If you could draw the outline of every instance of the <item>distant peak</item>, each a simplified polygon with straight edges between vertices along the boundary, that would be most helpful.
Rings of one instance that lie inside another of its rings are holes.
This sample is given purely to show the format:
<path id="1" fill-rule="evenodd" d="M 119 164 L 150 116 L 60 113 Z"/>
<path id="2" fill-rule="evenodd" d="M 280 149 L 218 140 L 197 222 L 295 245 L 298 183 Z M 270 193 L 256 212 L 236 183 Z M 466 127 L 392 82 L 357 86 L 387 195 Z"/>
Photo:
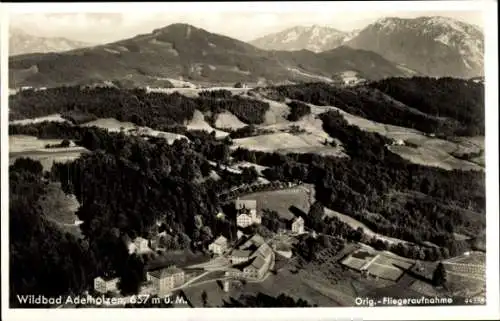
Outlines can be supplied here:
<path id="1" fill-rule="evenodd" d="M 153 30 L 153 33 L 157 33 L 166 32 L 173 30 L 200 30 L 200 29 L 192 25 L 184 23 L 175 23 L 164 27 Z"/>

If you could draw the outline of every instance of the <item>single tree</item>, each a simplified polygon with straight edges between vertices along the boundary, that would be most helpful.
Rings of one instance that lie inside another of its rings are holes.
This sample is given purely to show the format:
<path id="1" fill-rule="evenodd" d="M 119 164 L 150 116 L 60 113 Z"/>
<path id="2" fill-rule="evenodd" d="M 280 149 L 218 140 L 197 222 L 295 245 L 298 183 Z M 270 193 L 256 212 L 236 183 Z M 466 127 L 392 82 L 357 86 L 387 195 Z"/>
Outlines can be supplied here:
<path id="1" fill-rule="evenodd" d="M 434 271 L 432 280 L 434 285 L 437 286 L 441 286 L 445 285 L 447 279 L 446 272 L 446 271 L 442 262 L 440 262 Z"/>
<path id="2" fill-rule="evenodd" d="M 205 307 L 207 306 L 207 302 L 209 302 L 207 300 L 208 296 L 206 292 L 207 291 L 203 291 L 201 294 L 201 298 L 203 303 L 204 308 Z"/>

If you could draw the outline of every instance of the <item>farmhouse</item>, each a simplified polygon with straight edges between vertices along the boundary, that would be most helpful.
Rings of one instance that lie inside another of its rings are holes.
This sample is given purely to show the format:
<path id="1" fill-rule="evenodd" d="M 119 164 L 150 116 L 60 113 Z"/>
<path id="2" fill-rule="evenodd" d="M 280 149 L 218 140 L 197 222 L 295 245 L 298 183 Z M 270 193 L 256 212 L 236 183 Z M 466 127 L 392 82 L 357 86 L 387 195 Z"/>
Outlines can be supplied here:
<path id="1" fill-rule="evenodd" d="M 304 233 L 304 221 L 302 217 L 297 217 L 299 218 L 292 219 L 291 222 L 291 229 L 292 233 L 299 234 L 300 234 Z"/>
<path id="2" fill-rule="evenodd" d="M 159 295 L 163 295 L 168 293 L 171 289 L 184 283 L 185 279 L 185 275 L 184 271 L 174 266 L 169 267 L 155 270 L 147 272 L 147 280 L 151 282 L 154 288 Z"/>
<path id="3" fill-rule="evenodd" d="M 106 293 L 110 292 L 117 291 L 117 284 L 119 280 L 119 278 L 113 278 L 104 276 L 102 277 L 96 277 L 94 280 L 94 290 L 100 293 Z"/>
<path id="4" fill-rule="evenodd" d="M 230 276 L 237 277 L 255 279 L 261 279 L 273 264 L 274 260 L 274 254 L 272 249 L 267 243 L 263 243 L 255 251 L 243 250 L 239 250 L 233 254 L 238 255 L 240 261 L 237 265 L 241 266 L 236 266 L 226 272 L 226 276 Z M 232 259 L 233 263 L 237 261 Z"/>
<path id="5" fill-rule="evenodd" d="M 274 253 L 272 249 L 260 235 L 256 234 L 246 240 L 243 240 L 237 248 L 231 252 L 231 261 L 234 267 L 226 272 L 226 276 L 240 277 L 244 278 L 259 279 L 263 277 L 273 263 L 274 261 Z"/>
<path id="6" fill-rule="evenodd" d="M 219 236 L 217 239 L 208 246 L 208 249 L 215 254 L 220 255 L 227 250 L 228 240 L 223 236 Z"/>
<path id="7" fill-rule="evenodd" d="M 247 227 L 253 224 L 261 224 L 261 216 L 257 214 L 257 205 L 256 200 L 246 200 L 236 199 L 235 205 L 237 212 L 237 225 L 243 228 Z"/>
<path id="8" fill-rule="evenodd" d="M 128 247 L 129 253 L 133 253 L 135 252 L 141 254 L 139 253 L 144 253 L 149 251 L 150 250 L 148 246 L 148 240 L 141 237 L 137 237 L 133 242 L 129 243 Z"/>

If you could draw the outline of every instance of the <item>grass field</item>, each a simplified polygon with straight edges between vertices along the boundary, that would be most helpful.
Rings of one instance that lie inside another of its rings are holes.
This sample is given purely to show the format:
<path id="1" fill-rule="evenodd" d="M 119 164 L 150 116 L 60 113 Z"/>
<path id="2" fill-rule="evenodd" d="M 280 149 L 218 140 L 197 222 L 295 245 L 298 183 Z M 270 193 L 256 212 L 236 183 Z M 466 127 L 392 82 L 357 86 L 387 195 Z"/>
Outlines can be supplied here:
<path id="1" fill-rule="evenodd" d="M 284 123 L 288 123 L 287 117 L 290 112 L 290 108 L 284 103 L 279 102 L 259 97 L 259 100 L 268 103 L 270 107 L 268 111 L 266 112 L 265 116 L 265 120 L 262 126 Z"/>
<path id="2" fill-rule="evenodd" d="M 274 133 L 237 139 L 233 140 L 233 144 L 232 148 L 235 149 L 239 147 L 251 150 L 268 152 L 293 153 L 317 153 L 323 155 L 336 156 L 340 157 L 345 156 L 341 147 L 336 147 L 326 146 L 323 144 L 325 140 L 323 137 L 308 133 L 293 134 L 285 132 Z"/>
<path id="3" fill-rule="evenodd" d="M 43 122 L 45 121 L 54 122 L 68 122 L 69 124 L 69 121 L 63 118 L 62 118 L 60 114 L 51 114 L 53 115 L 42 116 L 44 117 L 31 118 L 19 120 L 14 120 L 9 122 L 9 124 L 16 125 L 24 125 Z"/>
<path id="4" fill-rule="evenodd" d="M 49 144 L 51 145 L 60 144 L 64 139 L 40 139 L 34 136 L 20 135 L 9 135 L 9 152 L 13 154 L 18 152 L 37 151 L 51 151 L 63 149 L 61 148 L 54 148 L 48 149 L 44 147 Z M 63 148 L 66 150 L 71 148 Z"/>
<path id="5" fill-rule="evenodd" d="M 108 130 L 110 132 L 119 132 L 123 129 L 125 131 L 131 130 L 136 128 L 137 126 L 134 124 L 130 122 L 122 122 L 113 118 L 101 118 L 87 123 L 85 123 L 80 125 L 80 126 L 89 127 L 95 126 L 96 127 Z"/>
<path id="6" fill-rule="evenodd" d="M 24 157 L 25 158 L 29 158 L 40 161 L 45 171 L 50 169 L 55 161 L 60 163 L 70 161 L 76 159 L 81 156 L 81 154 L 89 151 L 84 148 L 79 146 L 75 146 L 66 148 L 44 148 L 48 144 L 58 144 L 62 142 L 62 139 L 39 139 L 33 136 L 13 135 L 9 137 L 9 164 L 13 164 L 16 159 Z"/>
<path id="7" fill-rule="evenodd" d="M 224 112 L 219 114 L 218 114 L 215 121 L 215 127 L 219 128 L 223 130 L 229 129 L 230 130 L 234 130 L 247 126 L 244 122 L 240 121 L 236 116 L 231 113 L 227 111 Z"/>
<path id="8" fill-rule="evenodd" d="M 229 133 L 219 130 L 215 129 L 209 124 L 205 121 L 204 116 L 198 109 L 194 113 L 193 117 L 186 125 L 188 130 L 204 130 L 210 133 L 213 131 L 217 132 L 216 133 L 216 137 L 219 138 L 223 138 L 229 135 Z"/>
<path id="9" fill-rule="evenodd" d="M 481 166 L 475 163 L 458 159 L 447 153 L 443 150 L 436 148 L 419 147 L 415 148 L 407 146 L 390 146 L 388 149 L 413 163 L 428 166 L 439 167 L 448 170 L 460 169 L 463 170 L 474 170 L 479 171 L 484 169 Z"/>
<path id="10" fill-rule="evenodd" d="M 334 216 L 350 226 L 351 228 L 356 229 L 360 227 L 363 228 L 363 232 L 370 237 L 375 237 L 389 243 L 410 243 L 400 239 L 394 238 L 377 233 L 373 231 L 361 222 L 349 216 L 327 208 L 325 208 L 325 216 Z"/>
<path id="11" fill-rule="evenodd" d="M 117 120 L 113 118 L 106 118 L 104 119 L 100 119 L 83 124 L 81 126 L 89 127 L 96 126 L 96 127 L 108 130 L 110 132 L 119 132 L 123 130 L 125 133 L 132 134 L 136 134 L 149 136 L 163 138 L 171 145 L 175 140 L 184 138 L 185 139 L 189 139 L 185 136 L 180 134 L 173 133 L 154 130 L 148 127 L 144 127 L 138 126 L 130 122 L 122 122 Z"/>
<path id="12" fill-rule="evenodd" d="M 312 186 L 305 184 L 289 189 L 252 193 L 239 197 L 244 200 L 257 200 L 257 211 L 261 213 L 263 209 L 268 209 L 277 211 L 282 218 L 289 219 L 294 217 L 293 213 L 290 211 L 290 207 L 294 206 L 300 209 L 306 213 L 308 213 L 311 203 L 310 193 L 311 193 Z"/>
<path id="13" fill-rule="evenodd" d="M 231 167 L 234 168 L 241 169 L 249 167 L 254 167 L 259 175 L 262 175 L 262 173 L 265 169 L 269 168 L 268 167 L 244 161 L 233 164 Z"/>
<path id="14" fill-rule="evenodd" d="M 152 269 L 169 265 L 175 265 L 180 268 L 208 261 L 210 258 L 208 255 L 200 253 L 194 253 L 188 250 L 179 250 L 175 251 L 168 251 L 159 256 L 153 261 L 148 264 L 148 269 Z"/>
<path id="15" fill-rule="evenodd" d="M 318 114 L 332 109 L 340 112 L 349 124 L 353 125 L 370 132 L 374 132 L 394 140 L 402 140 L 417 145 L 419 148 L 413 148 L 406 146 L 391 146 L 390 150 L 413 163 L 443 168 L 449 170 L 457 169 L 468 170 L 482 170 L 481 162 L 485 163 L 480 157 L 473 162 L 464 161 L 454 157 L 453 155 L 462 154 L 474 153 L 484 149 L 484 137 L 479 136 L 473 137 L 458 137 L 450 141 L 427 136 L 423 133 L 414 129 L 380 123 L 347 113 L 338 108 L 330 106 L 317 106 L 309 104 L 313 114 Z"/>

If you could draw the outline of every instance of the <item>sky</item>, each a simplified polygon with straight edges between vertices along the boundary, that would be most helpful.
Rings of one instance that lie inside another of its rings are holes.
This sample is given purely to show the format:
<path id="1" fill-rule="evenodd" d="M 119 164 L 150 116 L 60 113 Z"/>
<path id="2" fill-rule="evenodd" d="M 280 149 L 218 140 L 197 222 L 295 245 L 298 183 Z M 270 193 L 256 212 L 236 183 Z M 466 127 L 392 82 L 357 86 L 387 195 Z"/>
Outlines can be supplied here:
<path id="1" fill-rule="evenodd" d="M 145 3 L 142 7 L 108 7 L 83 7 L 79 8 L 67 6 L 61 10 L 62 6 L 38 8 L 16 7 L 9 12 L 10 26 L 21 29 L 30 34 L 47 37 L 62 37 L 92 43 L 106 43 L 150 32 L 154 29 L 163 27 L 173 23 L 185 23 L 244 41 L 249 41 L 267 34 L 281 31 L 289 27 L 318 25 L 329 26 L 344 31 L 362 28 L 378 19 L 389 16 L 393 17 L 410 18 L 422 16 L 443 16 L 453 18 L 483 27 L 482 12 L 475 7 L 471 10 L 450 11 L 451 5 L 439 7 L 443 10 L 422 11 L 422 1 L 417 5 L 402 4 L 407 10 L 401 12 L 401 6 L 390 5 L 390 2 L 382 3 L 374 7 L 373 2 L 344 7 L 337 1 L 334 6 L 327 2 L 306 4 L 294 3 L 287 6 L 270 2 L 262 2 L 255 6 L 245 6 L 235 3 L 211 3 L 209 7 L 187 5 L 187 3 L 177 3 L 168 7 Z M 362 8 L 366 11 L 358 11 Z"/>

